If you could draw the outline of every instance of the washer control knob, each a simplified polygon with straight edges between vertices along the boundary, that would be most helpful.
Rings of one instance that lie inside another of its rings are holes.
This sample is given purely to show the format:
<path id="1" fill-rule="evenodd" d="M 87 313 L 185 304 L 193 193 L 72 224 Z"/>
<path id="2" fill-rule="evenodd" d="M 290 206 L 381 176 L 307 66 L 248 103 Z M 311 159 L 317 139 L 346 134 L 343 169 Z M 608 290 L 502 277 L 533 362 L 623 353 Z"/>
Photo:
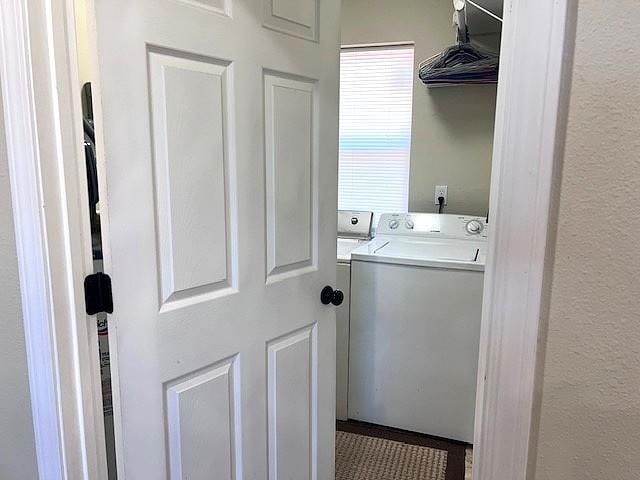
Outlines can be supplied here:
<path id="1" fill-rule="evenodd" d="M 413 221 L 411 220 L 407 220 L 405 224 L 405 227 L 409 230 L 413 230 L 415 225 Z"/>
<path id="2" fill-rule="evenodd" d="M 471 234 L 479 234 L 483 231 L 483 226 L 481 222 L 477 220 L 470 220 L 470 221 L 466 223 L 465 228 L 466 231 Z"/>
<path id="3" fill-rule="evenodd" d="M 393 230 L 397 229 L 399 225 L 399 221 L 397 219 L 393 219 L 389 221 L 389 228 Z"/>

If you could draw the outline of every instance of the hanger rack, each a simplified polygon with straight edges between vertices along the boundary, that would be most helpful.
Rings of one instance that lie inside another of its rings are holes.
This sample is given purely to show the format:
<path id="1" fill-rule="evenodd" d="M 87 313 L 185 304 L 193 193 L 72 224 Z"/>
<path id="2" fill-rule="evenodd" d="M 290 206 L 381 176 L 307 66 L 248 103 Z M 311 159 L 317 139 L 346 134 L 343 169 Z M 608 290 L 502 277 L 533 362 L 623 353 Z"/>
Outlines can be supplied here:
<path id="1" fill-rule="evenodd" d="M 472 0 L 466 0 L 465 3 L 467 3 L 473 6 L 479 10 L 493 18 L 498 21 L 502 23 L 504 21 L 501 17 L 482 6 L 478 4 Z"/>
<path id="2" fill-rule="evenodd" d="M 466 11 L 467 4 L 477 9 L 483 13 L 500 22 L 503 23 L 503 19 L 498 15 L 472 0 L 453 0 L 454 10 L 455 8 L 454 17 L 454 22 L 457 26 L 458 30 L 458 42 L 465 43 L 469 41 L 468 35 L 467 18 L 467 9 Z"/>
<path id="3" fill-rule="evenodd" d="M 451 46 L 420 63 L 418 69 L 418 76 L 428 88 L 459 85 L 487 84 L 497 83 L 498 78 L 499 56 L 470 42 L 467 20 L 466 8 L 468 3 L 495 19 L 502 21 L 502 19 L 478 4 L 473 0 L 453 0 L 454 10 L 453 20 L 457 27 L 457 43 Z"/>

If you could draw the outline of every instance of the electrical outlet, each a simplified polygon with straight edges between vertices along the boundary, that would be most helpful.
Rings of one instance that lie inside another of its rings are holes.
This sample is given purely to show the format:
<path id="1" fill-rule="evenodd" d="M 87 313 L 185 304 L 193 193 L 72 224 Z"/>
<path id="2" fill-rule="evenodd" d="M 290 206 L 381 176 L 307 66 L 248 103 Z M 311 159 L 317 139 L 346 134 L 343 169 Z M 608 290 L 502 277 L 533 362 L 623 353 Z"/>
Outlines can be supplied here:
<path id="1" fill-rule="evenodd" d="M 434 204 L 439 205 L 438 197 L 444 197 L 444 205 L 447 205 L 448 198 L 447 195 L 448 190 L 448 186 L 444 185 L 439 185 L 441 186 L 435 186 Z"/>

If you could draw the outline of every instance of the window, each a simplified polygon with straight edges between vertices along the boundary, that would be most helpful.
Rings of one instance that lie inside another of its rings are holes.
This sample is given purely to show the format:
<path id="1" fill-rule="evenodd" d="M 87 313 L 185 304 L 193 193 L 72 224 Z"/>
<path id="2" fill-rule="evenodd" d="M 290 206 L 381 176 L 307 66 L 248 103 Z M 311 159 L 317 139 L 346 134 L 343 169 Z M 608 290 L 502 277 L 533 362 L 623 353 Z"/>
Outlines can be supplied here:
<path id="1" fill-rule="evenodd" d="M 344 210 L 372 210 L 378 216 L 383 213 L 405 213 L 408 208 L 408 187 L 411 138 L 412 98 L 414 67 L 414 53 L 412 44 L 407 46 L 343 48 L 341 52 L 340 97 L 339 178 L 338 208 Z"/>

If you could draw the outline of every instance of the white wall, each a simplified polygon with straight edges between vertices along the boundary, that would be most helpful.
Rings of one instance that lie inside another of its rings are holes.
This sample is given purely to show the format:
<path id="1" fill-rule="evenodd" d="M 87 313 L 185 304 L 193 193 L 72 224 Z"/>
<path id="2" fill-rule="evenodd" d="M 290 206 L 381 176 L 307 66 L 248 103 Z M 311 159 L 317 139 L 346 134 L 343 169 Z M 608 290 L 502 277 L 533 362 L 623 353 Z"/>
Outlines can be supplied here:
<path id="1" fill-rule="evenodd" d="M 427 89 L 417 77 L 417 64 L 455 42 L 455 30 L 452 26 L 453 5 L 449 0 L 343 0 L 342 5 L 342 45 L 408 41 L 415 42 L 415 69 L 409 199 L 409 211 L 434 211 L 434 186 L 443 184 L 449 187 L 447 213 L 485 215 L 488 209 L 490 174 L 495 110 L 496 88 L 492 85 Z M 496 43 L 494 38 L 487 43 Z"/>
<path id="2" fill-rule="evenodd" d="M 75 25 L 76 31 L 76 38 L 78 69 L 78 74 L 81 86 L 87 82 L 91 81 L 90 47 L 88 29 L 88 14 L 86 0 L 74 0 Z"/>
<path id="3" fill-rule="evenodd" d="M 621 0 L 613 4 L 599 0 L 579 0 L 577 36 L 562 179 L 560 189 L 555 258 L 551 287 L 542 388 L 535 472 L 536 480 L 632 480 L 640 477 L 640 249 L 640 57 L 637 46 L 640 41 L 640 1 Z"/>
<path id="4" fill-rule="evenodd" d="M 1 97 L 0 95 L 0 480 L 25 480 L 38 479 L 26 359 L 24 335 L 21 312 L 21 305 L 9 182 Z"/>

